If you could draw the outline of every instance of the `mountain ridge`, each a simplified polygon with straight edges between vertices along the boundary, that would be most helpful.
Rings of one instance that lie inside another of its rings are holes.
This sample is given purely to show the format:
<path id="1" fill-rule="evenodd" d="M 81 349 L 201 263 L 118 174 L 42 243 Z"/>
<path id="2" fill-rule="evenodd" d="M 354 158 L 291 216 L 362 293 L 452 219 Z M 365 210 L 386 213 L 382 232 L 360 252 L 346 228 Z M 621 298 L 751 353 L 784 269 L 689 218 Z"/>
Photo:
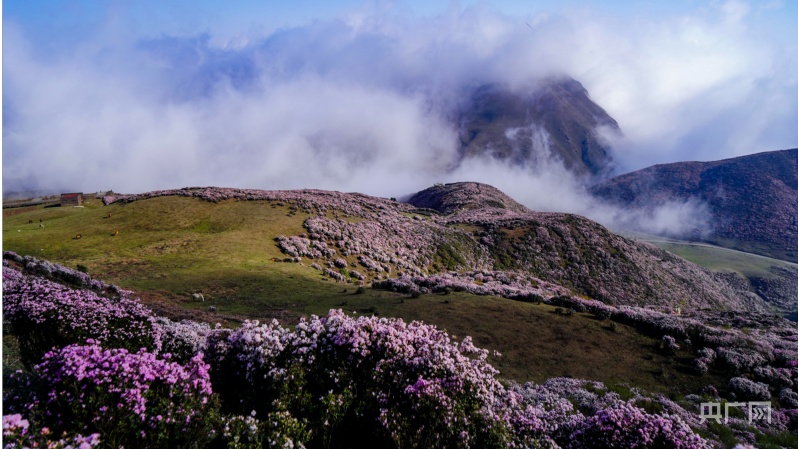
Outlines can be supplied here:
<path id="1" fill-rule="evenodd" d="M 708 162 L 681 162 L 657 165 L 608 179 L 591 187 L 590 192 L 595 196 L 618 206 L 646 210 L 674 201 L 696 200 L 706 205 L 710 216 L 711 229 L 693 233 L 690 238 L 793 262 L 798 262 L 798 149 L 788 149 Z"/>
<path id="2" fill-rule="evenodd" d="M 614 304 L 746 310 L 765 310 L 767 305 L 749 291 L 738 291 L 719 276 L 651 245 L 642 244 L 612 234 L 602 226 L 585 218 L 570 214 L 533 212 L 515 202 L 495 188 L 477 183 L 453 183 L 428 189 L 424 203 L 406 204 L 366 195 L 314 190 L 292 191 L 265 191 L 241 189 L 199 188 L 150 192 L 145 194 L 106 199 L 106 203 L 126 206 L 144 200 L 162 196 L 189 196 L 212 202 L 245 201 L 286 202 L 294 212 L 308 215 L 301 223 L 304 233 L 276 236 L 278 245 L 288 257 L 314 261 L 316 268 L 335 280 L 346 281 L 340 274 L 344 268 L 360 282 L 379 281 L 397 275 L 427 277 L 454 272 L 474 288 L 483 284 L 483 277 L 495 278 L 495 292 L 505 292 L 508 296 L 577 294 Z M 424 214 L 420 208 L 434 205 L 436 194 L 443 212 Z M 483 197 L 464 193 L 473 191 L 486 193 Z"/>

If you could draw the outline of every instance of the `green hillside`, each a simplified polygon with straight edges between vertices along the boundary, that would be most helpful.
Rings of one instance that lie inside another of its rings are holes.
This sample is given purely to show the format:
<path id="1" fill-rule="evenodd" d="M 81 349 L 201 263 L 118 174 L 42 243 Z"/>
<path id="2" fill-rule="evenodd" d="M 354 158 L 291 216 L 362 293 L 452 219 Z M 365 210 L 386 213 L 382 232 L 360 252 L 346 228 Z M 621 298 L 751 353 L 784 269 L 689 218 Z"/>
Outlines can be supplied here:
<path id="1" fill-rule="evenodd" d="M 92 276 L 134 291 L 154 310 L 175 317 L 191 318 L 234 325 L 244 319 L 277 319 L 289 323 L 309 314 L 325 314 L 331 308 L 341 308 L 351 314 L 376 314 L 431 323 L 461 337 L 470 334 L 477 345 L 503 353 L 492 361 L 507 379 L 542 381 L 553 376 L 569 376 L 599 380 L 612 384 L 626 383 L 653 391 L 685 393 L 717 380 L 712 375 L 699 377 L 692 374 L 690 353 L 667 355 L 656 349 L 657 341 L 621 324 L 612 326 L 584 312 L 568 316 L 555 314 L 552 306 L 463 293 L 421 295 L 418 299 L 390 291 L 365 288 L 365 293 L 356 294 L 356 285 L 337 283 L 306 264 L 272 261 L 284 258 L 274 240 L 277 235 L 295 235 L 304 232 L 302 222 L 310 216 L 287 203 L 276 201 L 227 201 L 212 203 L 193 198 L 168 196 L 103 207 L 99 200 L 88 200 L 83 208 L 38 207 L 25 210 L 4 209 L 3 249 L 75 267 L 85 266 Z M 206 302 L 190 301 L 193 292 L 203 292 Z"/>

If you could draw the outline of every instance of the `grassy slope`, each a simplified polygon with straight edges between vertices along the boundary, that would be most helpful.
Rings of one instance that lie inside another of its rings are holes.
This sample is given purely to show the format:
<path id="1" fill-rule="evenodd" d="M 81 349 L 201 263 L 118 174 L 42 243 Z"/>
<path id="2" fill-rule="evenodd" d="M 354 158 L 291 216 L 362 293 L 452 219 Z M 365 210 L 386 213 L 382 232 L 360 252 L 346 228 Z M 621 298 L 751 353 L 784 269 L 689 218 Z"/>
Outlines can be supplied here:
<path id="1" fill-rule="evenodd" d="M 290 214 L 289 206 L 265 201 L 212 204 L 189 198 L 163 197 L 121 205 L 101 206 L 97 200 L 89 200 L 84 208 L 40 207 L 23 211 L 4 210 L 3 248 L 72 266 L 85 265 L 93 276 L 139 292 L 143 300 L 157 310 L 211 321 L 250 318 L 265 319 L 274 317 L 291 322 L 301 315 L 324 314 L 331 308 L 342 308 L 352 314 L 372 313 L 433 323 L 457 336 L 471 335 L 478 346 L 502 352 L 502 357 L 492 359 L 506 379 L 542 381 L 553 376 L 582 377 L 614 384 L 625 383 L 652 391 L 687 393 L 700 389 L 699 385 L 720 381 L 712 376 L 698 377 L 689 373 L 689 353 L 666 356 L 654 348 L 656 341 L 620 324 L 615 331 L 584 313 L 569 317 L 553 314 L 553 307 L 457 293 L 450 295 L 426 295 L 414 300 L 391 292 L 368 289 L 365 294 L 354 295 L 355 286 L 335 283 L 306 265 L 270 261 L 272 257 L 283 258 L 273 239 L 277 234 L 295 235 L 303 232 L 302 224 L 307 214 Z M 192 292 L 201 292 L 208 298 L 204 304 L 187 300 Z M 210 304 L 218 308 L 214 316 L 205 311 Z M 45 229 L 38 227 L 41 218 Z"/>
<path id="2" fill-rule="evenodd" d="M 714 271 L 723 272 L 733 272 L 747 278 L 755 277 L 770 278 L 776 276 L 770 271 L 770 267 L 793 268 L 798 268 L 798 264 L 755 254 L 702 243 L 685 241 L 636 233 L 619 232 L 627 237 L 651 243 L 694 263 Z"/>

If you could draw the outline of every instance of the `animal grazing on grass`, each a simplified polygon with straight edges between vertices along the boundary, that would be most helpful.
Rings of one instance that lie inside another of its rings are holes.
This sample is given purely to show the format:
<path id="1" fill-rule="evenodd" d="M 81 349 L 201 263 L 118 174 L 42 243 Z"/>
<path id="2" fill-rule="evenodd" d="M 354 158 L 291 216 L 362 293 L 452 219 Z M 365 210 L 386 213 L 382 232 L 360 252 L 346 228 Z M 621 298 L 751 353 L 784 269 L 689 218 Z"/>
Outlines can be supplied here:
<path id="1" fill-rule="evenodd" d="M 33 222 L 32 218 L 31 220 L 28 221 L 28 224 L 32 224 Z"/>
<path id="2" fill-rule="evenodd" d="M 44 226 L 41 222 L 39 225 L 39 228 L 43 229 L 44 227 Z"/>
<path id="3" fill-rule="evenodd" d="M 82 235 L 80 234 L 76 234 L 75 239 L 81 239 L 82 237 Z"/>
<path id="4" fill-rule="evenodd" d="M 205 301 L 204 297 L 202 293 L 193 293 L 191 296 L 192 300 L 197 301 L 203 302 Z"/>
<path id="5" fill-rule="evenodd" d="M 215 306 L 209 306 L 208 309 L 209 312 L 216 312 L 217 310 Z"/>
<path id="6" fill-rule="evenodd" d="M 111 235 L 115 236 L 119 234 L 119 230 L 117 230 Z"/>

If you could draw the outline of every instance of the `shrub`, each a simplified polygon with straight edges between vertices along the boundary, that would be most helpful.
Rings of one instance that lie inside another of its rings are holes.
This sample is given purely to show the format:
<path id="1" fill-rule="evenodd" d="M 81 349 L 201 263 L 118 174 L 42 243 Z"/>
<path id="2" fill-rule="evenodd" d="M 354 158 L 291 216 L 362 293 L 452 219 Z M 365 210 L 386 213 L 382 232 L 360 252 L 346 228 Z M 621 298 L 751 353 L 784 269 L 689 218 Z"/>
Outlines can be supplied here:
<path id="1" fill-rule="evenodd" d="M 44 354 L 51 349 L 82 342 L 90 338 L 107 347 L 118 347 L 136 351 L 142 348 L 155 349 L 156 343 L 152 334 L 151 312 L 137 301 L 125 297 L 115 300 L 99 295 L 93 291 L 69 288 L 48 280 L 26 275 L 7 267 L 3 267 L 3 314 L 19 342 L 22 363 L 29 369 L 39 362 Z"/>
<path id="2" fill-rule="evenodd" d="M 626 403 L 617 403 L 600 410 L 580 423 L 571 438 L 570 448 L 594 448 L 598 447 L 629 448 L 643 447 L 648 448 L 712 448 L 710 444 L 693 433 L 689 426 L 677 417 L 666 417 L 648 414 L 636 406 Z"/>
<path id="3" fill-rule="evenodd" d="M 86 449 L 100 445 L 99 433 L 92 434 L 88 436 L 78 435 L 67 436 L 66 434 L 62 434 L 58 440 L 54 439 L 59 437 L 53 434 L 51 430 L 47 428 L 37 429 L 32 426 L 28 420 L 22 418 L 21 414 L 3 415 L 3 448 L 16 448 L 45 447 L 49 449 L 71 449 L 75 448 Z"/>
<path id="4" fill-rule="evenodd" d="M 745 378 L 739 377 L 735 377 L 729 380 L 728 388 L 732 392 L 736 394 L 736 399 L 747 400 L 762 401 L 769 400 L 771 396 L 768 385 L 763 383 L 755 382 Z"/>
<path id="5" fill-rule="evenodd" d="M 661 348 L 670 353 L 674 353 L 680 349 L 680 347 L 677 343 L 675 338 L 669 335 L 664 335 L 661 340 Z"/>
<path id="6" fill-rule="evenodd" d="M 783 407 L 788 407 L 792 409 L 798 408 L 798 393 L 786 388 L 782 389 L 779 395 L 779 401 Z"/>
<path id="7" fill-rule="evenodd" d="M 218 404 L 212 396 L 208 367 L 199 355 L 194 358 L 184 367 L 176 363 L 161 359 L 143 350 L 133 354 L 124 349 L 103 349 L 90 339 L 85 346 L 71 345 L 60 350 L 47 353 L 42 364 L 36 366 L 34 372 L 39 378 L 39 388 L 31 409 L 37 420 L 56 432 L 74 429 L 100 433 L 106 447 L 202 447 L 211 439 Z"/>
<path id="8" fill-rule="evenodd" d="M 170 354 L 172 360 L 182 363 L 187 363 L 205 348 L 208 335 L 212 332 L 209 325 L 204 323 L 199 323 L 188 320 L 184 320 L 179 322 L 174 322 L 166 318 L 160 317 L 154 320 L 153 327 L 154 332 L 160 343 L 159 345 L 161 354 Z"/>
<path id="9" fill-rule="evenodd" d="M 294 422 L 294 429 L 304 429 L 308 441 L 294 440 L 294 444 L 367 447 L 506 447 L 512 437 L 509 425 L 514 415 L 501 405 L 506 391 L 493 377 L 497 372 L 486 362 L 487 352 L 474 347 L 469 338 L 457 345 L 444 333 L 430 326 L 415 322 L 407 324 L 400 320 L 371 317 L 349 318 L 340 311 L 331 311 L 327 317 L 302 320 L 292 332 L 275 322 L 265 326 L 251 321 L 238 330 L 219 329 L 209 338 L 208 356 L 213 384 L 224 399 L 223 409 L 235 415 L 245 415 L 254 410 L 257 416 L 269 419 L 279 413 L 303 419 Z"/>

